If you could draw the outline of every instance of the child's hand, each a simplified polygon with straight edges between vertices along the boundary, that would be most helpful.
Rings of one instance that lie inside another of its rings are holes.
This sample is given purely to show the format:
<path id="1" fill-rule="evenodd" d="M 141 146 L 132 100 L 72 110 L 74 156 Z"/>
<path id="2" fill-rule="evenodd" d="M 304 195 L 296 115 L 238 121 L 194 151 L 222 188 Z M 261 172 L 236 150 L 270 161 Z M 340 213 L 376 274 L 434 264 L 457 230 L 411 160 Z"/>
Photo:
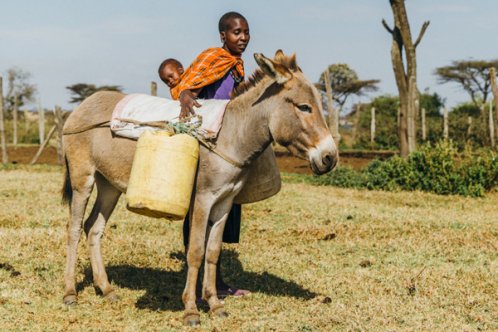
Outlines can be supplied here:
<path id="1" fill-rule="evenodd" d="M 181 92 L 179 100 L 180 101 L 181 111 L 179 116 L 180 120 L 186 117 L 191 114 L 194 115 L 195 113 L 193 107 L 201 107 L 201 103 L 200 105 L 195 99 L 195 96 L 193 92 L 189 90 L 185 90 Z"/>

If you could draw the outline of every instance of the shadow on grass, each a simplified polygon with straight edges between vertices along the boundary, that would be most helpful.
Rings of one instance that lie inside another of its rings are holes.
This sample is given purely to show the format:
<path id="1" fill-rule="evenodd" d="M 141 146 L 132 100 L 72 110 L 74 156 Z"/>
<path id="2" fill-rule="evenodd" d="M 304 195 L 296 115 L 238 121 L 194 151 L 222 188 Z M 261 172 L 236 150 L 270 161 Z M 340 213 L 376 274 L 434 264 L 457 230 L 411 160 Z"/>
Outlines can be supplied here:
<path id="1" fill-rule="evenodd" d="M 180 271 L 157 269 L 127 265 L 109 266 L 106 270 L 111 282 L 119 287 L 137 290 L 145 290 L 146 292 L 136 303 L 136 308 L 160 311 L 178 311 L 183 310 L 183 304 L 181 298 L 186 278 L 186 267 L 185 263 Z M 233 250 L 223 250 L 222 259 L 222 271 L 227 283 L 245 289 L 274 296 L 281 296 L 298 298 L 308 300 L 318 295 L 291 281 L 288 281 L 267 272 L 259 273 L 244 271 L 237 252 Z M 77 285 L 78 292 L 84 288 L 92 285 L 92 273 L 90 267 L 86 267 L 84 280 Z M 186 261 L 183 252 L 170 253 L 170 257 Z"/>

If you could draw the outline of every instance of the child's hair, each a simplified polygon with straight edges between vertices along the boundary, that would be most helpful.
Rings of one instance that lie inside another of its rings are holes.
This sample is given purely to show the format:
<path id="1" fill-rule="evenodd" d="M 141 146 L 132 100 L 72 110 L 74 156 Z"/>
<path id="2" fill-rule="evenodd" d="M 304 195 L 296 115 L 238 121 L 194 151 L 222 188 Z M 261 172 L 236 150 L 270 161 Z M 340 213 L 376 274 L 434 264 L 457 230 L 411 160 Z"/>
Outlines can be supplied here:
<path id="1" fill-rule="evenodd" d="M 165 66 L 172 64 L 176 66 L 177 67 L 183 67 L 181 63 L 177 60 L 173 58 L 169 58 L 165 60 L 160 64 L 160 65 L 158 69 L 158 73 L 161 78 L 161 76 L 162 72 Z"/>
<path id="2" fill-rule="evenodd" d="M 219 27 L 219 31 L 220 33 L 225 31 L 229 28 L 228 23 L 228 21 L 233 19 L 237 19 L 237 18 L 245 20 L 247 22 L 246 18 L 244 16 L 237 12 L 227 12 L 220 18 L 218 26 Z"/>

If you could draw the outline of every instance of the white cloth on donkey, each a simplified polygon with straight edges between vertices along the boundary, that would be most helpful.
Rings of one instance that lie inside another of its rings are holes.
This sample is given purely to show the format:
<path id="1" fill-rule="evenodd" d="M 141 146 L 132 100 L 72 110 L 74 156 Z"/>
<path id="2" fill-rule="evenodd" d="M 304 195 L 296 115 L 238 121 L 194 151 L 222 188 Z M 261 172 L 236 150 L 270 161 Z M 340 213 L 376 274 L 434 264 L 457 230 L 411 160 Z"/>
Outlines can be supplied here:
<path id="1" fill-rule="evenodd" d="M 136 139 L 146 130 L 157 130 L 158 128 L 140 124 L 149 122 L 166 121 L 174 123 L 179 121 L 178 117 L 181 109 L 179 101 L 162 98 L 143 94 L 130 94 L 123 98 L 116 106 L 112 114 L 110 128 L 117 135 L 129 138 Z M 195 112 L 202 117 L 202 124 L 200 128 L 203 132 L 206 138 L 215 138 L 220 130 L 225 110 L 229 100 L 214 100 L 216 99 L 204 100 L 196 100 L 203 106 L 195 109 Z"/>

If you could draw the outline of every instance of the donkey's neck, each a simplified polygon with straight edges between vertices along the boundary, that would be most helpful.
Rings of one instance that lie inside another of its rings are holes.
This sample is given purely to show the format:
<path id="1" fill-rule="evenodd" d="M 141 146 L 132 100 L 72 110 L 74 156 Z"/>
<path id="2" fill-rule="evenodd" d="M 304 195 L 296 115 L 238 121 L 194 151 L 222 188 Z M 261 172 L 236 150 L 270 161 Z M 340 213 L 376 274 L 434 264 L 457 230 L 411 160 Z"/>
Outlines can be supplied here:
<path id="1" fill-rule="evenodd" d="M 265 84 L 262 82 L 245 93 L 235 98 L 229 103 L 223 119 L 223 124 L 216 143 L 216 149 L 241 164 L 247 165 L 257 158 L 268 146 L 272 140 L 269 128 L 269 113 L 265 101 L 255 103 L 264 90 Z"/>

